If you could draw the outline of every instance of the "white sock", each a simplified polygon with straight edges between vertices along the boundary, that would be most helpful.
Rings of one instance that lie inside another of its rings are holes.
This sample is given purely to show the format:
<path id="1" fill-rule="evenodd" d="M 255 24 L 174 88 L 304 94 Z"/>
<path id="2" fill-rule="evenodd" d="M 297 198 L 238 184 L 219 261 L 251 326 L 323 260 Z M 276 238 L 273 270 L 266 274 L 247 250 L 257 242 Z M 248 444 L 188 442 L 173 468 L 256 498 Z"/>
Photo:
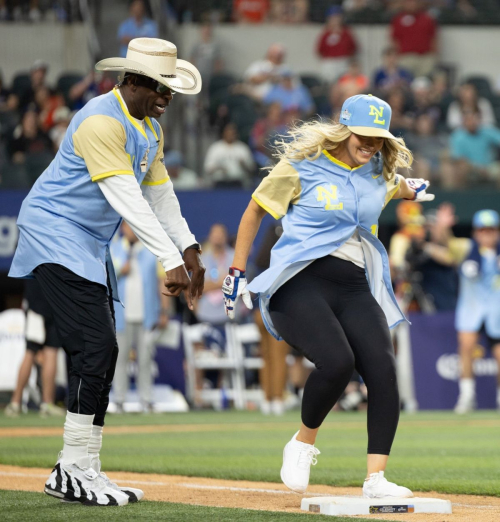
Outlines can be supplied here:
<path id="1" fill-rule="evenodd" d="M 93 425 L 89 441 L 88 450 L 89 456 L 91 460 L 91 466 L 98 474 L 100 471 L 100 463 L 99 456 L 102 445 L 102 437 L 103 427 L 101 426 Z"/>
<path id="2" fill-rule="evenodd" d="M 64 443 L 62 460 L 64 464 L 71 464 L 84 457 L 88 457 L 88 447 L 91 434 L 94 415 L 85 415 L 72 413 L 68 411 L 66 418 L 63 437 Z"/>
<path id="3" fill-rule="evenodd" d="M 472 378 L 461 378 L 459 382 L 460 397 L 461 396 L 468 398 L 474 398 L 475 396 L 475 380 Z"/>

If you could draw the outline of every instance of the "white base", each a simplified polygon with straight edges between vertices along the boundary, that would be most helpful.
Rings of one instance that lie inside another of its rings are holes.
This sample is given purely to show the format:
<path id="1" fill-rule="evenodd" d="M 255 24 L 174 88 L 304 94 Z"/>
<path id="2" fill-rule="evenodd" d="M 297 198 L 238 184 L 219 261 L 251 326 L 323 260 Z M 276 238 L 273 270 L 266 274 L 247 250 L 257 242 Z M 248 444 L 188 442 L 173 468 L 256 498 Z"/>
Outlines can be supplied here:
<path id="1" fill-rule="evenodd" d="M 302 510 L 331 516 L 352 515 L 387 514 L 410 513 L 433 513 L 452 514 L 451 502 L 447 500 L 428 498 L 400 498 L 388 497 L 376 499 L 369 499 L 361 497 L 315 497 L 302 499 L 301 506 Z"/>

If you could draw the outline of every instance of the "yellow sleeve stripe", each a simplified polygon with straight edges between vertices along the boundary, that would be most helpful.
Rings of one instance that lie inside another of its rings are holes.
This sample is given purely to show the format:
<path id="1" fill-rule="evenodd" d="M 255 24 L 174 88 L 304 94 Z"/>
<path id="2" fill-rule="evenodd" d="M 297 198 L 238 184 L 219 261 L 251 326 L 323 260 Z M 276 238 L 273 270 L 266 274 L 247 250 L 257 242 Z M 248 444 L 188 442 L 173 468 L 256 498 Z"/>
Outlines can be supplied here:
<path id="1" fill-rule="evenodd" d="M 277 220 L 281 219 L 282 216 L 280 216 L 266 205 L 261 201 L 254 195 L 252 195 L 252 199 L 261 207 L 267 212 L 274 218 Z"/>
<path id="2" fill-rule="evenodd" d="M 93 182 L 109 177 L 116 175 L 134 175 L 134 171 L 118 170 L 114 170 L 116 171 L 111 171 L 106 173 L 100 174 L 91 178 Z"/>
<path id="3" fill-rule="evenodd" d="M 152 186 L 161 185 L 167 183 L 170 179 L 168 175 L 167 177 L 161 180 L 157 181 L 144 181 L 143 180 L 142 185 Z"/>

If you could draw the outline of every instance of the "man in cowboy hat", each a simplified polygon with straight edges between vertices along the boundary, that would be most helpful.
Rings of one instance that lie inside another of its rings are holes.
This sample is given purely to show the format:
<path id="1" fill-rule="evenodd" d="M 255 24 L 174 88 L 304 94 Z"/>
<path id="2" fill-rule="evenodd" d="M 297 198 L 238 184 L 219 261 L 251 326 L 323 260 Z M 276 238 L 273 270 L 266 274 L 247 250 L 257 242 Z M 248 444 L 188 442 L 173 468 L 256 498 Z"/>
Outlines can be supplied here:
<path id="1" fill-rule="evenodd" d="M 108 58 L 95 65 L 98 70 L 122 71 L 123 80 L 112 92 L 93 99 L 75 115 L 55 159 L 38 180 L 23 203 L 18 220 L 20 232 L 19 241 L 10 272 L 11 277 L 36 279 L 51 307 L 61 342 L 70 359 L 68 411 L 64 428 L 64 448 L 45 486 L 45 493 L 64 500 L 93 505 L 121 505 L 142 499 L 144 492 L 133 488 L 120 488 L 100 472 L 99 452 L 101 447 L 103 426 L 118 353 L 114 324 L 113 300 L 118 300 L 116 280 L 109 254 L 109 244 L 122 219 L 126 220 L 146 247 L 157 256 L 165 271 L 165 294 L 177 296 L 183 291 L 190 308 L 194 299 L 201 296 L 204 283 L 204 269 L 200 256 L 201 249 L 181 214 L 179 205 L 163 163 L 163 132 L 157 121 L 150 118 L 162 116 L 175 93 L 196 94 L 201 90 L 201 75 L 190 63 L 177 59 L 176 45 L 159 39 L 139 38 L 130 42 L 126 58 Z"/>

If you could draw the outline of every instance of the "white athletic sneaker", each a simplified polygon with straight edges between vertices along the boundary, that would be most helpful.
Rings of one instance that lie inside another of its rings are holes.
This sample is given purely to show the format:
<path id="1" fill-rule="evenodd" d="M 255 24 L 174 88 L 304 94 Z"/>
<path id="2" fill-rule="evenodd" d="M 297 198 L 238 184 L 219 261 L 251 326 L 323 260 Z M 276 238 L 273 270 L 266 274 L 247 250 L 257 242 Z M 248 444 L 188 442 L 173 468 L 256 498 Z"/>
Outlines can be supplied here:
<path id="1" fill-rule="evenodd" d="M 128 496 L 129 503 L 134 503 L 140 501 L 144 496 L 144 492 L 137 488 L 119 486 L 115 483 L 111 481 L 109 477 L 105 473 L 101 471 L 101 463 L 100 459 L 92 458 L 92 468 L 98 472 L 101 479 L 105 482 L 106 486 L 114 491 L 123 493 Z"/>
<path id="2" fill-rule="evenodd" d="M 43 403 L 43 401 L 40 405 L 40 409 L 39 413 L 41 417 L 58 416 L 58 417 L 65 416 L 66 414 L 66 410 L 55 405 L 56 404 L 48 403 Z"/>
<path id="3" fill-rule="evenodd" d="M 128 504 L 129 498 L 126 494 L 112 489 L 107 486 L 105 482 L 90 466 L 90 457 L 81 458 L 77 463 L 67 464 L 62 464 L 61 453 L 59 459 L 54 468 L 45 485 L 44 492 L 48 495 L 58 498 L 65 502 L 79 502 L 85 505 L 94 506 L 123 506 Z"/>
<path id="4" fill-rule="evenodd" d="M 309 481 L 311 465 L 316 465 L 317 461 L 316 457 L 321 452 L 313 445 L 297 441 L 296 438 L 299 432 L 298 431 L 285 446 L 283 454 L 283 464 L 281 470 L 281 478 L 284 484 L 290 489 L 298 493 L 303 493 L 306 491 Z"/>
<path id="5" fill-rule="evenodd" d="M 18 417 L 21 413 L 21 408 L 20 404 L 11 402 L 6 407 L 4 411 L 5 416 L 12 417 Z"/>
<path id="6" fill-rule="evenodd" d="M 384 471 L 370 474 L 369 479 L 365 479 L 363 486 L 363 498 L 378 498 L 389 497 L 408 498 L 413 497 L 412 491 L 405 487 L 399 486 L 394 483 L 388 481 L 384 476 Z"/>
<path id="7" fill-rule="evenodd" d="M 454 412 L 461 415 L 466 414 L 472 411 L 476 408 L 476 403 L 475 396 L 469 396 L 460 394 L 456 405 L 454 409 Z"/>
<path id="8" fill-rule="evenodd" d="M 260 406 L 260 410 L 262 414 L 267 416 L 271 414 L 271 402 L 266 400 L 263 400 Z"/>
<path id="9" fill-rule="evenodd" d="M 284 401 L 278 399 L 274 399 L 271 403 L 271 410 L 274 416 L 280 416 L 284 415 L 285 411 Z"/>

